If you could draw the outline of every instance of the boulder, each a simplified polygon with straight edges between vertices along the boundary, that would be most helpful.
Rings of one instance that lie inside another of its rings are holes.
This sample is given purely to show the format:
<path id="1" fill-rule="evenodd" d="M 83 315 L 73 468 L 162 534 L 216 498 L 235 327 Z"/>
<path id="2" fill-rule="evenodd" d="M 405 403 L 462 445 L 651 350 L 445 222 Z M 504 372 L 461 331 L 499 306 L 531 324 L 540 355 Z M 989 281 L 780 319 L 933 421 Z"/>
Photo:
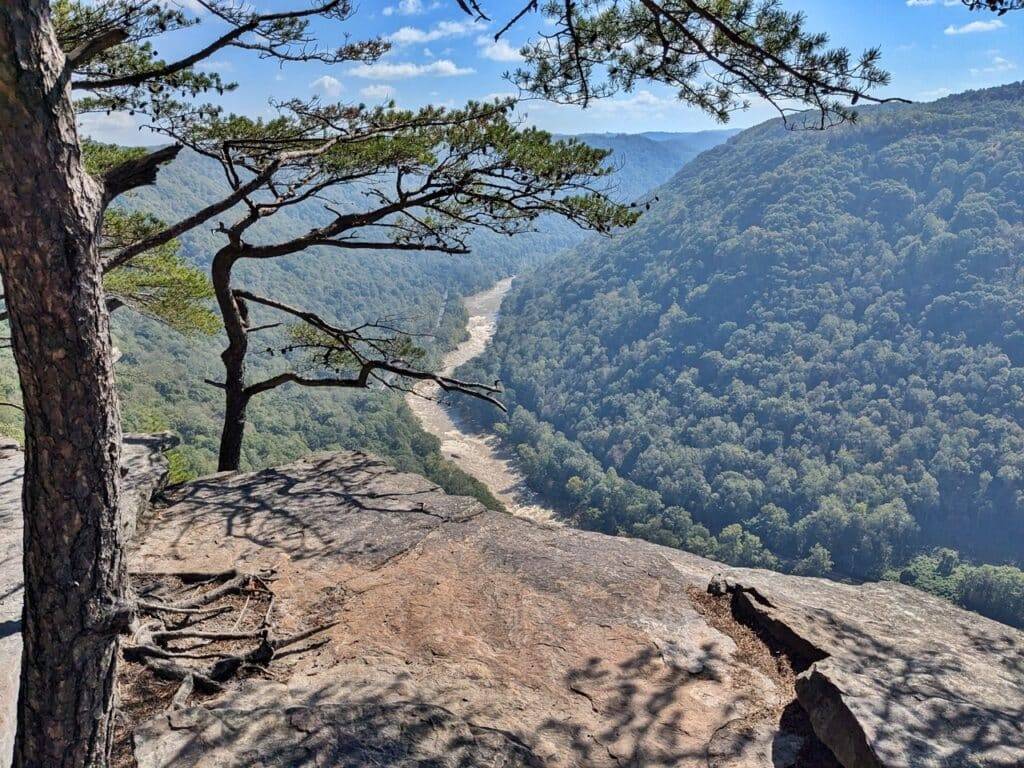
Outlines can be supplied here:
<path id="1" fill-rule="evenodd" d="M 903 585 L 889 582 L 847 586 L 823 579 L 794 577 L 761 571 L 735 569 L 714 580 L 715 590 L 731 593 L 735 612 L 779 644 L 803 658 L 805 669 L 795 678 L 797 698 L 810 715 L 815 731 L 847 768 L 922 768 L 1024 766 L 1024 643 L 1020 632 Z"/>

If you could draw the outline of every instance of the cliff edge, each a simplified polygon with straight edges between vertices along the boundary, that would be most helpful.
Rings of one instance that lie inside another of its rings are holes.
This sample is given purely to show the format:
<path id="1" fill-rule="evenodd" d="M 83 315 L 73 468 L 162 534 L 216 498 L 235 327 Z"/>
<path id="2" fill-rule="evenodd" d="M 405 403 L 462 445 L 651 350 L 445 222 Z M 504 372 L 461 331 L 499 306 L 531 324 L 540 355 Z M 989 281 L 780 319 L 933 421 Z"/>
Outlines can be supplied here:
<path id="1" fill-rule="evenodd" d="M 711 766 L 715 768 L 802 766 L 1024 766 L 1024 634 L 898 584 L 850 585 L 737 568 L 647 543 L 539 524 L 486 510 L 471 499 L 448 496 L 421 477 L 399 473 L 364 453 L 318 455 L 266 472 L 212 476 L 168 491 L 166 503 L 140 535 L 132 571 L 149 574 L 234 572 L 263 573 L 274 593 L 265 611 L 279 636 L 312 633 L 308 644 L 279 653 L 270 666 L 241 675 L 219 692 L 169 703 L 176 684 L 144 692 L 160 706 L 138 707 L 132 727 L 131 744 L 139 768 L 252 766 Z"/>
<path id="2" fill-rule="evenodd" d="M 423 478 L 399 472 L 360 452 L 320 455 L 260 473 L 218 475 L 166 490 L 155 510 L 147 502 L 164 484 L 163 439 L 134 438 L 126 449 L 126 496 L 138 521 L 131 566 L 142 603 L 158 606 L 160 633 L 143 615 L 126 643 L 118 687 L 125 716 L 115 765 L 145 768 L 533 766 L 696 766 L 716 768 L 1024 766 L 1024 634 L 898 584 L 849 585 L 722 565 L 678 550 L 524 520 L 486 510 L 472 499 L 448 496 Z M 8 758 L 18 669 L 20 584 L 20 451 L 0 445 L 0 701 L 0 746 Z M 187 686 L 180 684 L 182 668 L 197 670 Z M 176 613 L 161 599 L 177 597 Z"/>

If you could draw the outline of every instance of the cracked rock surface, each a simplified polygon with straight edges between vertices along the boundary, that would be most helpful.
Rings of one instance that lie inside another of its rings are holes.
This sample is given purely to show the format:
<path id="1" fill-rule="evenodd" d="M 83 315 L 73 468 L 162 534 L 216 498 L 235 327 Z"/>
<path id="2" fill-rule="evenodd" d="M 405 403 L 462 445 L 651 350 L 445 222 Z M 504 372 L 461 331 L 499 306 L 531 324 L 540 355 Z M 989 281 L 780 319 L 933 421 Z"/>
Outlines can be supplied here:
<path id="1" fill-rule="evenodd" d="M 274 573 L 275 619 L 283 633 L 333 621 L 322 646 L 275 660 L 268 673 L 241 681 L 223 694 L 152 716 L 134 728 L 134 749 L 139 768 L 231 768 L 235 766 L 696 766 L 718 768 L 848 765 L 995 766 L 1024 764 L 1021 740 L 1022 634 L 896 584 L 855 586 L 739 569 L 654 545 L 531 522 L 486 510 L 473 500 L 447 496 L 423 478 L 397 472 L 364 453 L 325 454 L 261 473 L 217 475 L 168 491 L 168 503 L 142 528 L 131 569 L 154 572 L 243 570 Z M 738 607 L 755 588 L 765 601 L 749 607 L 749 620 L 800 646 L 811 665 L 794 681 L 752 661 L 740 636 L 712 619 L 698 597 L 722 571 Z M 793 725 L 795 712 L 812 723 L 835 757 L 806 729 Z"/>
<path id="2" fill-rule="evenodd" d="M 733 569 L 716 582 L 720 589 L 731 592 L 738 611 L 773 635 L 779 643 L 799 650 L 812 665 L 796 678 L 796 695 L 808 713 L 817 733 L 844 765 L 896 768 L 1024 767 L 1024 634 L 1005 625 L 959 609 L 945 601 L 895 583 L 872 583 L 856 586 L 754 570 Z"/>

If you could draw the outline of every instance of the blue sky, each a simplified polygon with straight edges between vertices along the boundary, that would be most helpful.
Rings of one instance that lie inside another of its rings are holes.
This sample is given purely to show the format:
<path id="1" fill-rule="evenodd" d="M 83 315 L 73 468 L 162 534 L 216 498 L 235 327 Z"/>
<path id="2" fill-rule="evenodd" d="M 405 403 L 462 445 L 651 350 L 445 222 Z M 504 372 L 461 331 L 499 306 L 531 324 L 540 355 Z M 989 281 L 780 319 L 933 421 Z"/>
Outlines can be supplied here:
<path id="1" fill-rule="evenodd" d="M 454 0 L 363 0 L 349 22 L 325 24 L 318 30 L 325 41 L 338 41 L 344 33 L 355 39 L 378 35 L 391 39 L 392 49 L 377 65 L 291 63 L 280 66 L 275 62 L 259 60 L 243 51 L 227 49 L 206 63 L 240 86 L 222 101 L 227 110 L 253 115 L 270 113 L 267 100 L 318 95 L 325 100 L 358 101 L 374 105 L 393 97 L 400 106 L 414 107 L 429 103 L 455 105 L 512 91 L 503 73 L 515 68 L 518 46 L 543 28 L 543 19 L 535 14 L 526 17 L 507 37 L 494 44 L 495 25 L 475 24 L 460 12 Z M 879 93 L 926 101 L 967 89 L 986 87 L 1024 79 L 1024 10 L 998 18 L 990 13 L 968 12 L 958 0 L 783 0 L 787 8 L 806 12 L 809 29 L 828 32 L 833 43 L 858 51 L 876 44 L 883 49 L 883 66 L 893 74 L 892 86 Z M 699 111 L 676 102 L 669 88 L 651 86 L 598 103 L 586 110 L 532 101 L 521 108 L 527 122 L 562 133 L 589 132 L 689 131 L 718 127 L 714 121 Z M 135 119 L 127 115 L 83 117 L 83 130 L 98 138 L 125 143 L 160 143 L 160 138 L 138 129 Z M 214 25 L 207 25 L 160 40 L 160 55 L 172 59 L 216 34 Z M 769 106 L 756 105 L 732 118 L 731 126 L 746 127 L 774 116 Z M 492 0 L 485 5 L 498 20 L 521 5 L 520 0 Z M 260 0 L 259 8 L 295 7 L 295 0 Z M 195 0 L 166 0 L 192 8 Z"/>

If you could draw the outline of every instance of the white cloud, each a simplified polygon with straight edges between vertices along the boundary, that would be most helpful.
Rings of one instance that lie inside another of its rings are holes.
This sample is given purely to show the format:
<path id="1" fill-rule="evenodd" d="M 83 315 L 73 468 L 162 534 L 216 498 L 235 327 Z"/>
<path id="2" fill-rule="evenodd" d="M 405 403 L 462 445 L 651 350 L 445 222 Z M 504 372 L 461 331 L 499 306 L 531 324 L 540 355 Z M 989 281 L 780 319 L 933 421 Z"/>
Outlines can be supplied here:
<path id="1" fill-rule="evenodd" d="M 990 63 L 987 67 L 973 68 L 970 69 L 970 73 L 974 76 L 1003 73 L 1016 69 L 1016 63 L 996 53 L 992 53 Z"/>
<path id="2" fill-rule="evenodd" d="M 395 91 L 392 86 L 384 84 L 375 84 L 364 87 L 360 90 L 360 94 L 366 99 L 380 101 L 386 101 L 393 98 Z"/>
<path id="3" fill-rule="evenodd" d="M 153 134 L 141 131 L 138 120 L 126 112 L 113 112 L 109 114 L 103 113 L 89 113 L 81 115 L 78 120 L 80 134 L 89 136 L 97 140 L 130 146 L 155 143 Z"/>
<path id="4" fill-rule="evenodd" d="M 460 67 L 450 60 L 442 59 L 426 64 L 377 62 L 373 64 L 362 64 L 349 70 L 349 74 L 359 78 L 376 80 L 399 79 L 406 79 L 424 76 L 453 77 L 472 74 L 474 69 Z"/>
<path id="5" fill-rule="evenodd" d="M 220 72 L 231 71 L 233 70 L 233 66 L 232 62 L 224 60 L 206 60 L 200 62 L 195 65 L 195 69 L 202 71 L 213 71 Z"/>
<path id="6" fill-rule="evenodd" d="M 419 15 L 429 10 L 434 10 L 440 7 L 441 3 L 436 1 L 427 6 L 420 0 L 402 0 L 395 6 L 387 6 L 382 10 L 383 16 L 391 16 L 395 14 L 408 16 L 411 15 Z"/>
<path id="7" fill-rule="evenodd" d="M 388 36 L 389 40 L 397 45 L 420 44 L 446 38 L 459 37 L 467 35 L 480 29 L 484 26 L 474 21 L 442 21 L 429 30 L 411 26 L 405 26 Z"/>
<path id="8" fill-rule="evenodd" d="M 325 75 L 308 84 L 310 88 L 329 97 L 337 97 L 343 91 L 343 84 L 333 76 Z"/>
<path id="9" fill-rule="evenodd" d="M 502 62 L 513 62 L 522 61 L 523 57 L 520 53 L 518 49 L 512 47 L 506 40 L 502 39 L 497 41 L 485 36 L 477 38 L 477 45 L 480 46 L 480 55 L 490 60 Z"/>
<path id="10" fill-rule="evenodd" d="M 510 92 L 492 92 L 482 97 L 480 100 L 484 102 L 502 101 L 517 98 L 517 94 Z"/>
<path id="11" fill-rule="evenodd" d="M 944 30 L 944 34 L 949 35 L 957 35 L 977 33 L 989 32 L 1004 28 L 1005 24 L 999 19 L 984 21 L 974 21 L 960 26 L 950 25 Z"/>
<path id="12" fill-rule="evenodd" d="M 596 99 L 584 110 L 593 114 L 608 114 L 621 115 L 627 113 L 648 116 L 655 114 L 667 109 L 675 110 L 687 108 L 679 100 L 672 96 L 662 97 L 644 89 L 622 98 Z M 542 101 L 534 105 L 533 109 L 565 111 L 575 112 L 580 110 L 578 106 Z"/>
<path id="13" fill-rule="evenodd" d="M 938 4 L 939 0 L 906 0 L 906 5 L 910 7 L 921 7 L 932 6 Z M 962 0 L 942 0 L 941 4 L 944 6 L 949 7 L 962 5 Z"/>

